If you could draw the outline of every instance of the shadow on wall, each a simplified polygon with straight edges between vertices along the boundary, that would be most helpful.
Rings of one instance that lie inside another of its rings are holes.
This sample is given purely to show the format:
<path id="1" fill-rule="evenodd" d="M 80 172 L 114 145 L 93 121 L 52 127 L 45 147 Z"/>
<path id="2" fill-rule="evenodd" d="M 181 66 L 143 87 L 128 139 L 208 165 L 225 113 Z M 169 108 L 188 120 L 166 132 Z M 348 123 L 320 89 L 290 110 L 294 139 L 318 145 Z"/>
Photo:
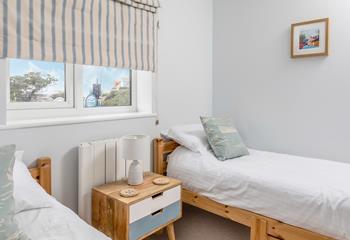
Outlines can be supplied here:
<path id="1" fill-rule="evenodd" d="M 78 185 L 75 183 L 78 183 L 78 174 L 79 156 L 78 158 L 79 152 L 79 147 L 74 147 L 76 148 L 72 148 L 66 152 L 63 156 L 61 160 L 61 169 L 60 173 L 65 174 L 68 172 L 70 172 L 66 175 L 73 176 L 74 179 L 65 177 L 64 176 L 56 177 L 55 175 L 54 179 L 59 179 L 62 181 L 55 183 L 53 183 L 62 186 L 63 186 L 68 189 L 66 191 L 77 193 L 75 197 L 77 200 L 78 196 Z M 62 201 L 65 202 L 72 202 L 72 199 L 66 199 L 66 197 L 70 195 L 68 194 L 62 194 L 63 198 Z M 75 205 L 73 209 L 78 209 L 78 205 L 77 201 L 75 201 Z"/>

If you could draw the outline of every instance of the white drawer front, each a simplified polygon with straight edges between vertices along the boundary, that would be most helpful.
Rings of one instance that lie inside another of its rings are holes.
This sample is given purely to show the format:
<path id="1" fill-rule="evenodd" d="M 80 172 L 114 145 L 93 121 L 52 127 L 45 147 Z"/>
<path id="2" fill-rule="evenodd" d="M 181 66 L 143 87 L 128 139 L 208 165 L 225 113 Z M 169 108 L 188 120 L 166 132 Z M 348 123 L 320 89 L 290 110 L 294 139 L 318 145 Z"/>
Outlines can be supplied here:
<path id="1" fill-rule="evenodd" d="M 181 200 L 181 186 L 177 186 L 177 187 L 165 191 L 160 195 L 144 199 L 144 200 L 134 204 L 130 206 L 129 215 L 129 223 L 132 223 L 159 210 L 164 208 L 170 205 L 171 204 Z"/>

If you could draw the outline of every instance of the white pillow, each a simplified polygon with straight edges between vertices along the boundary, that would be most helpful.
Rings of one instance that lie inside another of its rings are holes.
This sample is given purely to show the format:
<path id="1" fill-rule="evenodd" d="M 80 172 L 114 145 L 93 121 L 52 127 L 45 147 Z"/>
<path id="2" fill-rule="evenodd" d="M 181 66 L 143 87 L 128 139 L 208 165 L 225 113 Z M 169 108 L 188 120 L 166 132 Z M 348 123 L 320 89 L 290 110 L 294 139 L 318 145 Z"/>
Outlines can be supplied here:
<path id="1" fill-rule="evenodd" d="M 202 154 L 207 153 L 210 148 L 207 138 L 206 134 L 201 124 L 191 124 L 187 125 L 181 125 L 175 126 L 169 129 L 168 131 L 162 132 L 162 135 L 166 138 L 171 139 L 183 146 L 194 152 L 200 153 Z"/>
<path id="2" fill-rule="evenodd" d="M 23 151 L 18 151 L 15 155 L 16 158 L 13 171 L 14 189 L 15 209 L 15 213 L 17 213 L 28 210 L 44 208 L 53 207 L 52 197 L 48 194 L 45 191 L 32 177 L 26 165 L 22 161 Z"/>

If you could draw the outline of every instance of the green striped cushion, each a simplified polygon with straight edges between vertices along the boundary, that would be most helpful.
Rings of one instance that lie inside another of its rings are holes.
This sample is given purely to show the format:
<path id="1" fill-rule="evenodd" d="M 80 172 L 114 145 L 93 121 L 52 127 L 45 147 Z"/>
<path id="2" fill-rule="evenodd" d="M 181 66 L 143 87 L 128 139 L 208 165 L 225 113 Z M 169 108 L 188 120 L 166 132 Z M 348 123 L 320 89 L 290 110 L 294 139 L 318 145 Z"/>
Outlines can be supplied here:
<path id="1" fill-rule="evenodd" d="M 15 145 L 10 145 L 8 146 L 0 147 L 0 202 L 0 239 L 9 240 L 24 240 L 28 239 L 18 228 L 16 223 L 14 220 L 14 216 L 15 212 L 14 208 L 13 187 L 13 168 L 15 159 L 14 157 L 15 149 L 16 149 Z"/>
<path id="2" fill-rule="evenodd" d="M 240 136 L 236 128 L 234 127 L 232 119 L 227 118 L 200 117 L 207 136 L 210 145 L 215 155 L 219 160 L 224 161 L 224 160 L 236 158 L 241 156 L 248 155 L 249 153 Z"/>

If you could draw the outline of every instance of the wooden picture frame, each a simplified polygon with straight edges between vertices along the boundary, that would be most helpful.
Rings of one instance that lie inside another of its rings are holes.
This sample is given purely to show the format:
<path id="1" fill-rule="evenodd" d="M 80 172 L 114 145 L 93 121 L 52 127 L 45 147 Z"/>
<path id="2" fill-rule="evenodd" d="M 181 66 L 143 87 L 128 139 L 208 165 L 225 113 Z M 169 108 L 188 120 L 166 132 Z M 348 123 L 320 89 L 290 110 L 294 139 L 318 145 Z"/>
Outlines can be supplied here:
<path id="1" fill-rule="evenodd" d="M 291 57 L 294 58 L 308 57 L 323 56 L 329 56 L 329 18 L 320 19 L 297 23 L 291 25 Z"/>
<path id="2" fill-rule="evenodd" d="M 250 240 L 334 240 L 336 239 L 305 229 L 290 225 L 269 217 L 265 216 L 246 210 L 232 206 L 224 205 L 192 191 L 182 188 L 182 201 L 185 203 L 212 213 L 222 217 L 246 226 L 250 228 Z M 154 154 L 153 153 L 154 159 L 153 163 L 154 167 L 154 172 L 162 175 L 166 175 L 167 163 L 167 155 L 174 151 L 179 145 L 179 144 L 171 140 L 165 140 L 161 138 L 158 138 L 153 140 Z"/>

